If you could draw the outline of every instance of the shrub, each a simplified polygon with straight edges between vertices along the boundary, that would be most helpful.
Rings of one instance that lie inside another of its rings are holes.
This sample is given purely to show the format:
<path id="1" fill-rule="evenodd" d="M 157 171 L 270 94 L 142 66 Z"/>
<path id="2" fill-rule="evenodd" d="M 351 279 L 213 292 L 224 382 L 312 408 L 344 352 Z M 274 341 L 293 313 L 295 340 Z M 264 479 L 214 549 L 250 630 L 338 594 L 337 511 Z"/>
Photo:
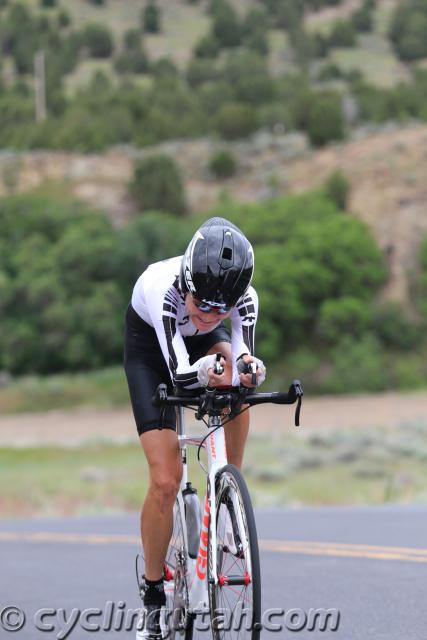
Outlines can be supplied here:
<path id="1" fill-rule="evenodd" d="M 325 189 L 327 197 L 333 201 L 340 210 L 347 210 L 348 199 L 350 188 L 350 183 L 346 176 L 339 170 L 337 170 L 331 174 L 325 183 Z"/>
<path id="2" fill-rule="evenodd" d="M 374 24 L 373 17 L 371 11 L 365 5 L 362 8 L 354 12 L 351 17 L 351 21 L 356 31 L 361 32 L 368 32 L 372 31 Z"/>
<path id="3" fill-rule="evenodd" d="M 196 87 L 206 82 L 209 82 L 217 79 L 218 73 L 214 61 L 207 59 L 197 59 L 197 58 L 190 61 L 186 73 L 187 81 L 191 87 Z"/>
<path id="4" fill-rule="evenodd" d="M 241 44 L 242 36 L 242 30 L 236 13 L 231 5 L 226 0 L 222 0 L 215 8 L 213 14 L 213 22 L 212 33 L 222 47 L 234 47 Z"/>
<path id="5" fill-rule="evenodd" d="M 57 4 L 57 0 L 40 0 L 40 6 L 43 8 L 52 8 L 56 6 Z"/>
<path id="6" fill-rule="evenodd" d="M 408 61 L 424 58 L 427 54 L 427 40 L 425 36 L 427 27 L 427 6 L 425 2 L 407 2 L 398 3 L 393 14 L 389 34 L 395 50 L 401 60 Z"/>
<path id="7" fill-rule="evenodd" d="M 350 21 L 336 21 L 333 26 L 329 38 L 329 43 L 331 47 L 351 47 L 355 46 L 356 42 L 356 33 L 355 29 L 353 25 Z"/>
<path id="8" fill-rule="evenodd" d="M 146 6 L 143 11 L 142 18 L 143 28 L 144 32 L 149 33 L 155 34 L 160 32 L 161 28 L 161 14 L 160 10 L 154 2 L 150 1 Z"/>
<path id="9" fill-rule="evenodd" d="M 320 308 L 318 328 L 319 334 L 324 340 L 330 344 L 335 344 L 341 340 L 343 336 L 349 335 L 355 338 L 360 338 L 365 334 L 372 324 L 372 314 L 370 306 L 366 302 L 359 299 L 348 296 L 337 299 L 329 299 L 324 301 Z"/>
<path id="10" fill-rule="evenodd" d="M 373 327 L 377 336 L 385 347 L 403 350 L 413 349 L 422 338 L 420 329 L 407 315 L 402 307 L 397 303 L 388 302 L 379 305 L 374 309 L 373 323 Z"/>
<path id="11" fill-rule="evenodd" d="M 57 19 L 58 25 L 60 29 L 70 26 L 71 22 L 71 18 L 69 13 L 65 10 L 61 10 L 58 14 Z"/>
<path id="12" fill-rule="evenodd" d="M 117 236 L 109 220 L 100 213 L 87 212 L 81 204 L 52 200 L 31 194 L 2 200 L 0 204 L 0 223 L 3 241 L 0 262 L 0 273 L 6 274 L 7 290 L 0 309 L 1 334 L 0 339 L 0 365 L 15 374 L 34 372 L 46 373 L 60 370 L 102 366 L 119 360 L 122 349 L 121 331 L 123 310 L 126 299 L 118 282 L 113 282 L 117 272 L 116 264 Z M 0 288 L 4 289 L 4 278 L 0 278 Z"/>
<path id="13" fill-rule="evenodd" d="M 215 128 L 224 139 L 235 139 L 247 137 L 257 129 L 258 125 L 258 120 L 256 111 L 252 106 L 245 104 L 235 102 L 225 104 L 221 107 L 215 120 Z"/>
<path id="14" fill-rule="evenodd" d="M 332 92 L 319 93 L 314 95 L 313 100 L 308 112 L 307 132 L 311 143 L 315 146 L 322 146 L 331 141 L 343 139 L 345 134 L 344 125 L 344 117 L 340 95 Z"/>
<path id="15" fill-rule="evenodd" d="M 218 178 L 227 178 L 235 175 L 236 171 L 236 162 L 233 154 L 226 150 L 222 150 L 215 153 L 211 158 L 209 162 L 209 170 Z"/>
<path id="16" fill-rule="evenodd" d="M 385 390 L 390 387 L 391 379 L 391 372 L 387 365 L 385 353 L 377 339 L 369 334 L 360 339 L 356 339 L 346 335 L 333 350 L 331 354 L 332 358 L 330 375 L 324 376 L 322 383 L 322 391 L 332 393 L 352 393 L 364 391 L 372 392 Z"/>
<path id="17" fill-rule="evenodd" d="M 130 186 L 130 191 L 141 210 L 156 210 L 179 214 L 183 214 L 186 210 L 184 187 L 180 172 L 175 162 L 169 156 L 160 154 L 148 157 L 137 162 L 134 169 L 134 176 Z"/>
<path id="18" fill-rule="evenodd" d="M 88 49 L 89 55 L 95 58 L 107 58 L 111 56 L 114 46 L 113 38 L 110 30 L 101 24 L 92 23 L 87 25 L 82 35 L 82 42 Z"/>
<path id="19" fill-rule="evenodd" d="M 194 49 L 194 53 L 195 57 L 200 58 L 209 58 L 207 59 L 215 58 L 218 54 L 221 47 L 219 42 L 216 37 L 212 34 L 208 34 L 204 36 L 199 40 Z"/>
<path id="20" fill-rule="evenodd" d="M 263 58 L 252 52 L 240 51 L 231 53 L 226 60 L 222 70 L 222 76 L 232 89 L 237 102 L 246 103 L 257 105 L 271 101 L 276 96 L 276 89 L 274 81 L 271 76 L 269 71 L 268 66 Z"/>

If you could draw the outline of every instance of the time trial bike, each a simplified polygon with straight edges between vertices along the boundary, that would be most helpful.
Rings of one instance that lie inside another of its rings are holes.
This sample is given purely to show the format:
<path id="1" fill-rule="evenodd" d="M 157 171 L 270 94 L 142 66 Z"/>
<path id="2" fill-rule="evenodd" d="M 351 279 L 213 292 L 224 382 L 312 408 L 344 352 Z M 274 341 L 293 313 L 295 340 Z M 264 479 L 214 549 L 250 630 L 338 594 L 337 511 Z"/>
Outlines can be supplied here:
<path id="1" fill-rule="evenodd" d="M 236 466 L 228 463 L 225 444 L 224 425 L 250 406 L 265 403 L 288 404 L 297 403 L 294 423 L 298 426 L 303 391 L 299 381 L 295 379 L 287 392 L 259 393 L 245 387 L 206 388 L 200 393 L 168 395 L 166 384 L 159 385 L 153 403 L 160 407 L 175 406 L 177 416 L 177 431 L 183 466 L 181 485 L 174 507 L 173 531 L 167 552 L 164 569 L 166 599 L 166 626 L 162 633 L 173 640 L 179 635 L 186 640 L 192 640 L 195 617 L 202 616 L 201 628 L 211 627 L 214 640 L 237 639 L 258 640 L 262 626 L 260 565 L 256 525 L 250 496 L 242 474 Z M 197 446 L 199 463 L 202 448 L 207 452 L 207 468 L 203 467 L 207 478 L 206 492 L 202 509 L 195 489 L 188 477 L 187 446 Z M 194 409 L 196 418 L 206 424 L 208 431 L 204 436 L 186 435 L 184 408 Z"/>

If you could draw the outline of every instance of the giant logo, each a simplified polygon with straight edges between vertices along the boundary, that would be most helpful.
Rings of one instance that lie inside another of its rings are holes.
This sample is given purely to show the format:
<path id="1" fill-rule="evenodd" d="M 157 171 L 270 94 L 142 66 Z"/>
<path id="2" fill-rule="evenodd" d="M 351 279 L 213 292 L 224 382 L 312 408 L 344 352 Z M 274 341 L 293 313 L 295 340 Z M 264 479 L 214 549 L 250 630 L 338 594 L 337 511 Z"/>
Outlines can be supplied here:
<path id="1" fill-rule="evenodd" d="M 200 580 L 204 580 L 206 578 L 207 568 L 207 552 L 208 548 L 209 532 L 210 510 L 208 497 L 206 496 L 205 500 L 204 513 L 202 523 L 202 529 L 200 539 L 200 544 L 196 564 L 196 571 L 197 575 Z"/>

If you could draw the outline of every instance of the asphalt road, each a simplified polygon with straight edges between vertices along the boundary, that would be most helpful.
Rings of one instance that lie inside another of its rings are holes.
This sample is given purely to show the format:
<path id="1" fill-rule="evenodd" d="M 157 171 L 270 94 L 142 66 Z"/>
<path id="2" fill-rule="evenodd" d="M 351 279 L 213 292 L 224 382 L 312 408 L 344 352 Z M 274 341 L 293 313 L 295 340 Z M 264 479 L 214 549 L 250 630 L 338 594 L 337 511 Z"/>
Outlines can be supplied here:
<path id="1" fill-rule="evenodd" d="M 263 630 L 262 638 L 294 638 L 301 640 L 427 640 L 427 506 L 403 507 L 392 506 L 365 508 L 314 508 L 257 510 L 257 520 L 261 551 L 263 582 L 263 611 L 275 610 L 275 616 L 267 620 L 267 626 L 281 625 L 281 631 Z M 93 518 L 11 521 L 0 520 L 0 640 L 37 640 L 70 638 L 74 640 L 133 638 L 135 632 L 127 631 L 122 621 L 128 612 L 139 607 L 134 570 L 135 555 L 138 550 L 138 515 Z M 320 631 L 317 623 L 310 626 L 311 612 L 321 609 L 334 611 L 325 631 Z M 26 621 L 22 629 L 13 633 L 4 628 L 20 623 L 18 612 L 7 607 L 18 607 L 25 613 Z M 87 609 L 101 609 L 92 617 L 88 617 Z M 96 624 L 104 629 L 94 632 Z"/>

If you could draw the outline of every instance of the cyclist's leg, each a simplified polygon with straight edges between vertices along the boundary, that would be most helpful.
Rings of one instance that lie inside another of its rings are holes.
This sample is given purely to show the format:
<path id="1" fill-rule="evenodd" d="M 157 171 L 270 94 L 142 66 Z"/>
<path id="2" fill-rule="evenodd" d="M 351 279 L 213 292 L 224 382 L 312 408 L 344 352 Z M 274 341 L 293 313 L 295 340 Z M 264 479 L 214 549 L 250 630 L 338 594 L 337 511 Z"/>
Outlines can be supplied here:
<path id="1" fill-rule="evenodd" d="M 163 574 L 163 567 L 169 541 L 171 536 L 173 523 L 173 506 L 179 489 L 182 472 L 182 465 L 177 436 L 175 432 L 170 429 L 153 429 L 141 434 L 140 438 L 149 466 L 149 486 L 141 512 L 141 534 L 145 558 L 145 576 L 150 580 L 159 580 Z"/>
<path id="2" fill-rule="evenodd" d="M 163 411 L 153 406 L 151 399 L 160 383 L 170 381 L 170 376 L 159 345 L 155 330 L 140 319 L 130 304 L 126 316 L 124 363 L 137 431 L 149 465 L 149 486 L 141 516 L 141 529 L 145 558 L 146 578 L 155 582 L 162 577 L 164 560 L 170 535 L 174 500 L 177 494 L 182 473 L 182 468 L 177 436 L 175 430 L 175 411 L 171 407 Z"/>
<path id="3" fill-rule="evenodd" d="M 249 428 L 249 411 L 245 411 L 227 424 L 224 428 L 228 462 L 235 465 L 240 469 L 242 465 L 244 450 Z M 226 379 L 225 384 L 232 384 L 232 361 L 231 344 L 227 342 L 218 342 L 209 349 L 208 354 L 222 353 L 226 358 L 226 369 L 225 367 Z"/>

